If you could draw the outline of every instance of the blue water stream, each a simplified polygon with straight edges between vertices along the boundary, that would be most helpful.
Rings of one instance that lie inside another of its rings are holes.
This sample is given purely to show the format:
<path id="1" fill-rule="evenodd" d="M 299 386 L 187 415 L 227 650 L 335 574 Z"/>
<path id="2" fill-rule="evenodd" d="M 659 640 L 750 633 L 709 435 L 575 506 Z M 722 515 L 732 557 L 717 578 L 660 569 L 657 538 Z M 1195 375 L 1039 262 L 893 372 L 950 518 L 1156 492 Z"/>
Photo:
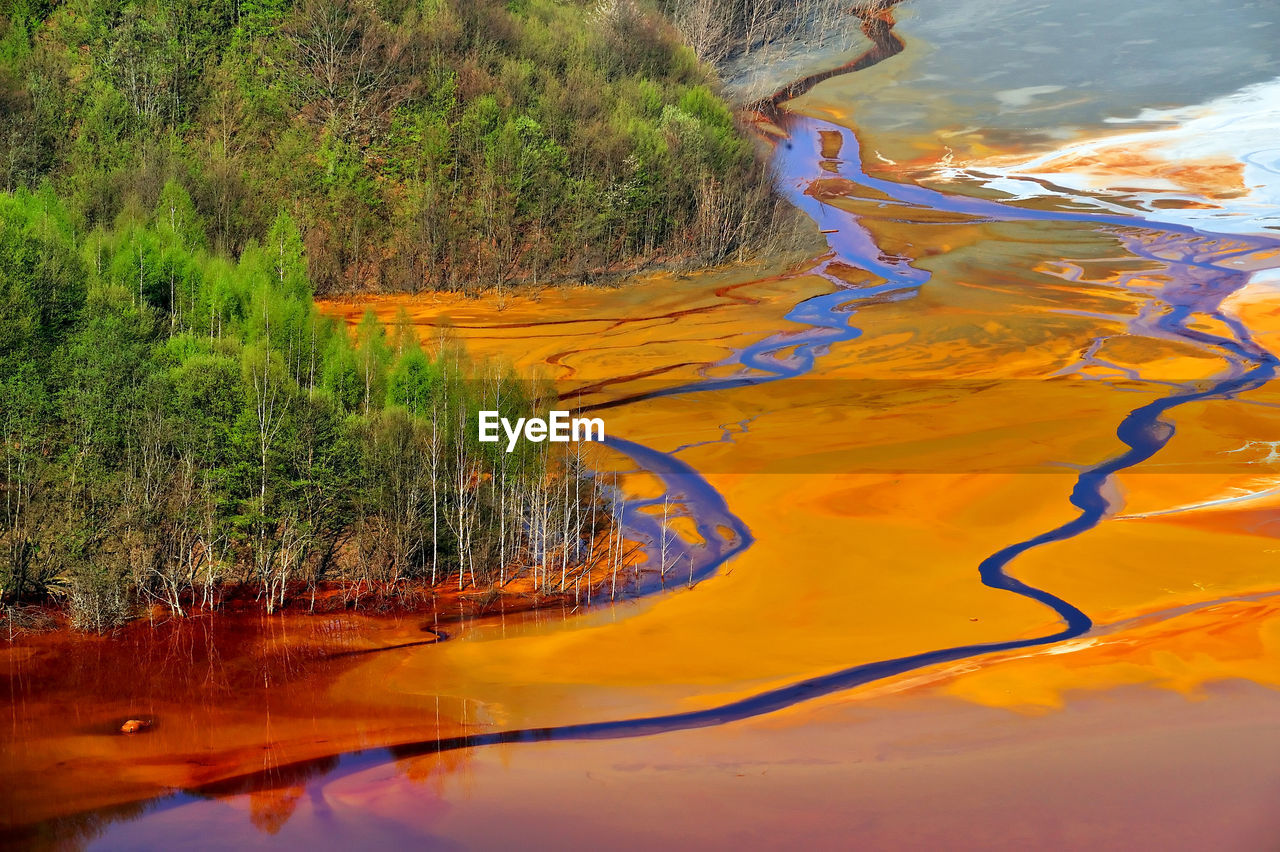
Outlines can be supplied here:
<path id="1" fill-rule="evenodd" d="M 704 379 L 649 394 L 666 396 L 717 391 L 805 376 L 832 346 L 856 339 L 862 331 L 849 323 L 857 308 L 888 299 L 911 298 L 930 277 L 907 258 L 886 256 L 855 214 L 827 205 L 810 193 L 814 181 L 835 176 L 884 200 L 881 204 L 909 219 L 913 211 L 942 211 L 990 222 L 1045 221 L 1076 223 L 1109 230 L 1135 254 L 1162 262 L 1171 277 L 1152 297 L 1158 305 L 1148 331 L 1215 352 L 1227 362 L 1223 377 L 1195 386 L 1172 386 L 1165 395 L 1131 410 L 1115 431 L 1124 451 L 1079 473 L 1069 499 L 1079 513 L 1066 523 L 997 550 L 977 565 L 982 584 L 1033 600 L 1053 610 L 1062 627 L 1042 636 L 953 646 L 844 668 L 705 709 L 569 725 L 521 728 L 436 739 L 275 767 L 156 800 L 151 809 L 166 809 L 199 798 L 244 792 L 275 783 L 284 774 L 322 774 L 325 781 L 409 756 L 504 743 L 628 738 L 719 725 L 768 713 L 905 672 L 982 655 L 1046 645 L 1082 636 L 1093 622 L 1081 609 L 1048 591 L 1028 585 L 1007 573 L 1011 562 L 1033 548 L 1071 538 L 1092 529 L 1112 511 L 1107 496 L 1109 478 L 1151 458 L 1170 442 L 1175 430 L 1167 415 L 1175 408 L 1196 401 L 1227 398 L 1261 387 L 1275 377 L 1280 360 L 1251 340 L 1247 330 L 1220 310 L 1223 299 L 1246 283 L 1248 275 L 1224 262 L 1223 240 L 1240 244 L 1236 254 L 1280 245 L 1269 238 L 1225 237 L 1183 226 L 1151 223 L 1137 217 L 1021 206 L 881 179 L 865 173 L 854 132 L 811 117 L 783 115 L 787 138 L 778 144 L 775 160 L 782 191 L 826 231 L 830 253 L 804 274 L 826 277 L 834 291 L 800 301 L 786 315 L 799 328 L 771 335 L 739 351 L 728 363 L 742 367 L 737 375 Z M 702 542 L 682 544 L 677 559 L 689 559 L 689 567 L 673 569 L 696 580 L 710 575 L 753 543 L 750 531 L 700 473 L 676 457 L 614 436 L 608 444 L 663 480 L 667 500 L 697 525 Z M 647 544 L 651 560 L 663 520 L 652 511 L 655 499 L 624 502 L 621 509 L 628 534 Z M 833 263 L 861 269 L 875 279 L 856 286 L 829 272 Z M 1216 318 L 1231 336 L 1212 334 L 1189 327 L 1202 317 Z M 839 157 L 823 156 L 837 137 Z"/>
<path id="2" fill-rule="evenodd" d="M 950 211 L 992 221 L 1063 221 L 1113 227 L 1134 253 L 1160 259 L 1175 273 L 1157 296 L 1164 306 L 1153 326 L 1159 332 L 1217 352 L 1227 363 L 1224 377 L 1198 386 L 1175 386 L 1169 394 L 1133 409 L 1118 426 L 1116 435 L 1126 450 L 1079 473 L 1069 499 L 1080 512 L 1068 522 L 994 552 L 977 566 L 982 584 L 1031 599 L 1053 610 L 1061 620 L 1061 628 L 1038 637 L 959 645 L 848 667 L 705 709 L 569 725 L 521 728 L 451 737 L 345 754 L 316 766 L 326 781 L 398 759 L 451 750 L 506 743 L 627 738 L 719 725 L 758 716 L 909 671 L 981 655 L 1046 645 L 1076 638 L 1090 631 L 1093 621 L 1076 606 L 1046 590 L 1031 586 L 1008 574 L 1008 565 L 1027 550 L 1080 535 L 1097 525 L 1112 510 L 1105 493 L 1111 476 L 1150 459 L 1172 439 L 1175 429 L 1165 415 L 1179 406 L 1196 401 L 1227 398 L 1261 387 L 1275 377 L 1280 360 L 1254 342 L 1243 327 L 1220 311 L 1221 300 L 1244 284 L 1248 275 L 1224 263 L 1219 235 L 1120 216 L 1026 208 L 877 179 L 863 172 L 853 132 L 815 119 L 791 116 L 787 122 L 789 140 L 779 150 L 780 182 L 791 199 L 827 229 L 831 255 L 805 274 L 825 275 L 838 289 L 798 303 L 786 317 L 808 328 L 774 335 L 739 351 L 735 360 L 745 368 L 740 376 L 706 379 L 661 392 L 665 395 L 719 390 L 804 376 L 833 344 L 854 339 L 861 333 L 848 322 L 858 305 L 889 295 L 910 296 L 930 277 L 906 259 L 885 257 L 854 215 L 825 205 L 806 191 L 813 179 L 827 175 L 809 171 L 819 157 L 796 150 L 802 145 L 820 146 L 820 133 L 841 135 L 842 145 L 837 174 L 856 185 L 882 193 L 908 212 L 913 207 Z M 724 499 L 696 470 L 673 456 L 616 437 L 610 445 L 633 459 L 641 469 L 659 471 L 669 497 L 696 519 L 704 538 L 695 574 L 704 577 L 752 544 L 750 532 L 730 511 Z M 306 771 L 307 762 L 231 779 L 171 797 L 154 805 L 163 809 L 200 797 L 244 792 L 290 771 Z M 651 499 L 630 504 L 624 517 L 632 532 L 651 541 L 661 521 L 641 510 L 654 504 Z M 870 286 L 852 286 L 826 271 L 835 262 L 862 269 L 882 280 Z M 1214 316 L 1235 336 L 1223 337 L 1187 327 L 1198 316 Z M 1251 237 L 1243 243 L 1246 250 L 1264 249 L 1277 241 Z M 1143 238 L 1156 234 L 1163 235 L 1159 244 Z"/>

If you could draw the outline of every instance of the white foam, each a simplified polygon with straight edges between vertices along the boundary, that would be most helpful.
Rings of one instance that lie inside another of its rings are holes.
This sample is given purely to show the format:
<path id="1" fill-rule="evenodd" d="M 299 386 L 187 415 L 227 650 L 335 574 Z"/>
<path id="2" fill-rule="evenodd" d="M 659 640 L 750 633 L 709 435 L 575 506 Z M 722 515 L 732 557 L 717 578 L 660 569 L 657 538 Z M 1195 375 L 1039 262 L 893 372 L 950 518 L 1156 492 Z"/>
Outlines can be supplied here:
<path id="1" fill-rule="evenodd" d="M 1144 206 L 1143 218 L 1219 232 L 1242 234 L 1280 233 L 1280 78 L 1253 85 L 1201 105 L 1162 110 L 1146 109 L 1135 117 L 1109 119 L 1109 124 L 1143 124 L 1143 129 L 1082 140 L 1022 161 L 970 162 L 937 169 L 937 175 L 950 179 L 974 181 L 1018 199 L 1049 196 L 1062 197 L 1112 212 L 1133 214 L 1129 207 L 1087 194 L 1109 192 Z M 1136 151 L 1174 165 L 1233 161 L 1241 164 L 1245 192 L 1236 198 L 1208 198 L 1165 177 L 1105 171 L 1105 167 L 1089 168 L 1089 162 L 1105 161 L 1105 152 Z M 1155 207 L 1150 203 L 1159 199 L 1176 199 L 1212 205 L 1209 209 Z M 1048 181 L 1056 190 L 1037 181 Z"/>

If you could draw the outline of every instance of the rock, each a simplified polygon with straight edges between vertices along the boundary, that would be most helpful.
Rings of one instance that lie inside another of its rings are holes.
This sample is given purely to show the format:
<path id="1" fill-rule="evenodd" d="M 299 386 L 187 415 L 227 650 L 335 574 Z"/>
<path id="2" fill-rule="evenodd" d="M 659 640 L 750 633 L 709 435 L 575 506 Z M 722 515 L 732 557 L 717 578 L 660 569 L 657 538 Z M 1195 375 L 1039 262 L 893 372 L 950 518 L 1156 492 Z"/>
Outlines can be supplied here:
<path id="1" fill-rule="evenodd" d="M 123 724 L 120 729 L 122 733 L 131 734 L 136 733 L 151 727 L 152 721 L 146 720 L 130 719 Z"/>

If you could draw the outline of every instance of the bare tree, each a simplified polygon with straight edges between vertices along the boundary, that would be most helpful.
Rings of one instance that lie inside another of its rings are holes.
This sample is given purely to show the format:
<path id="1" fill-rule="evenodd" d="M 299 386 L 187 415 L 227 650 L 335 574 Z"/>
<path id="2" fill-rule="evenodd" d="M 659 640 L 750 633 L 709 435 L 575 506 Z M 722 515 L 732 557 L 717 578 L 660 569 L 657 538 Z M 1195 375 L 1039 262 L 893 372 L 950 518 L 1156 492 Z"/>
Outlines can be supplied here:
<path id="1" fill-rule="evenodd" d="M 342 136 L 369 132 L 386 120 L 390 113 L 409 93 L 415 82 L 407 54 L 409 45 L 364 5 L 352 0 L 308 0 L 295 15 L 286 32 L 295 49 L 296 60 L 304 72 L 299 93 L 306 111 L 316 123 L 329 125 Z"/>

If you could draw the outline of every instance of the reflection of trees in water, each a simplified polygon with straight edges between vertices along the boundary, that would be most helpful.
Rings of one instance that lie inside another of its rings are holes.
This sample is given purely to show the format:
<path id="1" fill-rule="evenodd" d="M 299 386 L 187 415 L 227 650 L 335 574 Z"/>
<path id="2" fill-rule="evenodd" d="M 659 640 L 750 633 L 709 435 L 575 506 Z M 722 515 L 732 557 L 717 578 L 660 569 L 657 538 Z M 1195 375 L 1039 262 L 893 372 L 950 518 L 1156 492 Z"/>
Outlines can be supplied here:
<path id="1" fill-rule="evenodd" d="M 265 834 L 276 835 L 293 818 L 305 797 L 314 803 L 323 802 L 325 778 L 339 768 L 340 756 L 332 756 L 274 766 L 179 793 L 139 802 L 121 804 L 56 819 L 39 825 L 24 827 L 1 837 L 25 847 L 79 848 L 99 838 L 114 823 L 134 820 L 151 813 L 198 802 L 246 797 L 250 824 Z M 405 778 L 429 789 L 436 797 L 443 797 L 447 782 L 452 778 L 469 778 L 464 771 L 472 763 L 472 749 L 426 753 L 413 746 L 385 750 Z M 454 711 L 477 716 L 476 702 L 464 698 L 442 699 L 437 697 L 441 717 L 446 717 L 445 705 L 472 706 L 469 711 Z M 380 756 L 371 766 L 385 764 L 385 758 Z"/>
<path id="2" fill-rule="evenodd" d="M 171 796 L 137 802 L 120 804 L 59 818 L 43 823 L 12 828 L 0 829 L 0 844 L 7 847 L 29 849 L 74 849 L 83 848 L 96 839 L 113 823 L 133 820 L 161 807 Z"/>
<path id="3" fill-rule="evenodd" d="M 337 767 L 340 759 L 335 756 L 274 766 L 252 773 L 206 785 L 191 792 L 202 799 L 224 799 L 240 796 L 248 796 L 250 822 L 261 831 L 273 835 L 279 832 L 294 814 L 312 779 L 325 775 Z"/>
<path id="4" fill-rule="evenodd" d="M 455 777 L 465 787 L 471 775 L 466 771 L 472 762 L 473 749 L 463 749 L 426 754 L 409 751 L 402 752 L 395 747 L 388 750 L 397 760 L 397 767 L 403 776 L 413 782 L 429 789 L 435 796 L 443 798 L 446 791 L 446 782 Z"/>
<path id="5" fill-rule="evenodd" d="M 360 630 L 341 619 L 311 618 L 290 623 L 284 620 L 220 615 L 134 625 L 107 639 L 79 636 L 61 637 L 51 653 L 37 653 L 15 664 L 23 698 L 34 705 L 33 712 L 71 697 L 98 705 L 124 702 L 142 709 L 173 706 L 227 709 L 229 699 L 233 705 L 261 706 L 256 694 L 304 679 L 335 676 L 350 666 L 343 661 L 345 652 L 362 649 Z M 29 720 L 44 725 L 48 719 Z"/>
<path id="6" fill-rule="evenodd" d="M 327 684 L 359 664 L 368 650 L 369 633 L 348 617 L 264 618 L 223 614 L 128 626 L 107 637 L 66 634 L 33 642 L 33 653 L 11 660 L 13 740 L 31 742 L 66 736 L 122 736 L 119 725 L 126 717 L 146 719 L 155 725 L 136 737 L 179 737 L 179 743 L 221 746 L 234 755 L 236 744 L 222 742 L 217 734 L 224 719 L 250 713 L 263 724 L 267 743 L 286 733 Z M 195 795 L 223 796 L 251 793 L 251 819 L 266 831 L 277 831 L 297 806 L 300 782 L 335 767 L 337 758 L 279 767 L 273 750 L 268 750 L 268 766 L 230 786 L 205 786 L 192 791 Z M 59 818 L 40 825 L 11 825 L 1 832 L 27 843 L 78 846 L 93 840 L 109 822 L 134 819 L 152 808 L 172 807 L 182 801 L 163 796 L 150 803 L 132 803 Z M 408 646 L 439 641 L 439 637 L 424 626 L 425 640 L 401 644 Z M 272 731 L 270 709 L 275 707 L 282 727 L 280 734 Z M 23 818 L 15 805 L 8 817 L 14 823 Z"/>
<path id="7" fill-rule="evenodd" d="M 261 831 L 272 835 L 277 834 L 293 814 L 301 797 L 305 792 L 305 788 L 300 786 L 290 786 L 281 788 L 271 788 L 255 791 L 249 794 L 250 808 L 250 819 L 253 825 Z"/>
<path id="8" fill-rule="evenodd" d="M 122 736 L 119 725 L 127 716 L 155 723 L 141 738 L 163 737 L 155 744 L 139 741 L 140 753 L 183 751 L 191 745 L 211 749 L 206 766 L 192 766 L 196 777 L 228 771 L 248 760 L 262 759 L 261 768 L 224 781 L 186 787 L 182 793 L 52 819 L 42 824 L 10 827 L 7 833 L 39 844 L 79 846 L 100 835 L 107 825 L 204 799 L 246 796 L 250 823 L 268 833 L 278 833 L 302 805 L 310 780 L 332 773 L 339 763 L 337 756 L 278 765 L 289 753 L 275 745 L 289 741 L 328 685 L 372 656 L 446 641 L 450 632 L 430 622 L 416 625 L 420 640 L 400 626 L 391 635 L 409 640 L 369 646 L 378 636 L 364 619 L 347 615 L 270 618 L 226 613 L 127 626 L 109 637 L 68 634 L 47 637 L 48 644 L 14 662 L 16 739 L 33 740 L 66 736 Z M 409 720 L 415 737 L 451 737 L 495 723 L 482 702 L 459 696 L 427 697 L 422 717 Z M 391 757 L 404 757 L 406 775 L 441 790 L 446 779 L 469 762 L 461 752 L 442 758 L 418 750 L 411 755 L 391 752 Z M 221 734 L 229 719 L 253 719 L 260 741 L 227 741 Z M 522 615 L 538 624 L 567 617 L 568 608 Z M 389 756 L 380 750 L 369 766 L 385 764 Z M 321 786 L 310 792 L 323 802 Z M 145 788 L 132 795 L 151 795 Z M 11 820 L 23 819 L 15 809 Z"/>
<path id="9" fill-rule="evenodd" d="M 28 847 L 78 848 L 102 836 L 112 823 L 132 821 L 148 814 L 198 802 L 246 797 L 249 822 L 265 834 L 276 835 L 292 819 L 309 792 L 312 803 L 323 803 L 325 778 L 333 774 L 343 758 L 339 755 L 281 763 L 269 743 L 261 769 L 139 802 L 118 804 L 0 832 L 0 838 Z M 205 694 L 212 705 L 216 696 L 228 694 L 258 678 L 272 679 L 314 671 L 316 665 L 325 666 L 328 654 L 316 655 L 314 646 L 301 645 L 284 630 L 270 630 L 253 637 L 263 648 L 256 665 L 242 661 L 228 664 L 217 651 L 216 632 L 196 621 L 186 620 L 150 647 L 152 652 L 135 662 L 158 677 L 171 673 L 182 678 L 185 685 L 208 684 Z M 406 777 L 442 796 L 447 779 L 459 775 L 470 763 L 470 749 L 425 753 L 419 745 L 363 753 L 371 759 L 367 766 L 384 765 L 391 757 Z M 457 696 L 435 696 L 432 708 L 436 735 L 494 722 L 478 700 Z M 102 642 L 97 653 L 82 668 L 83 673 L 95 675 L 99 687 L 110 679 L 108 670 L 121 649 Z M 102 725 L 100 733 L 114 734 L 114 726 Z M 269 693 L 261 679 L 257 684 L 263 697 Z"/>
<path id="10" fill-rule="evenodd" d="M 185 791 L 140 802 L 126 803 L 59 818 L 34 826 L 25 827 L 10 836 L 25 846 L 48 846 L 52 848 L 73 848 L 83 846 L 102 835 L 112 823 L 134 820 L 150 812 L 161 811 L 203 800 L 217 800 L 246 796 L 249 804 L 249 819 L 254 826 L 268 834 L 277 834 L 294 814 L 312 779 L 325 775 L 338 766 L 339 757 L 331 756 L 277 766 Z"/>
<path id="11" fill-rule="evenodd" d="M 250 822 L 262 832 L 275 836 L 294 815 L 301 801 L 309 792 L 312 803 L 323 802 L 326 777 L 339 767 L 340 756 L 332 756 L 267 768 L 231 779 L 206 785 L 191 793 L 203 799 L 223 799 L 247 795 Z M 425 754 L 413 747 L 399 748 L 393 746 L 385 751 L 404 777 L 428 788 L 438 797 L 443 797 L 448 779 L 457 776 L 468 777 L 463 771 L 472 763 L 472 750 L 466 749 Z M 487 721 L 479 703 L 472 699 L 448 696 L 434 698 L 437 726 L 444 720 L 458 719 L 475 724 Z M 380 756 L 372 765 L 382 765 L 387 761 Z"/>

